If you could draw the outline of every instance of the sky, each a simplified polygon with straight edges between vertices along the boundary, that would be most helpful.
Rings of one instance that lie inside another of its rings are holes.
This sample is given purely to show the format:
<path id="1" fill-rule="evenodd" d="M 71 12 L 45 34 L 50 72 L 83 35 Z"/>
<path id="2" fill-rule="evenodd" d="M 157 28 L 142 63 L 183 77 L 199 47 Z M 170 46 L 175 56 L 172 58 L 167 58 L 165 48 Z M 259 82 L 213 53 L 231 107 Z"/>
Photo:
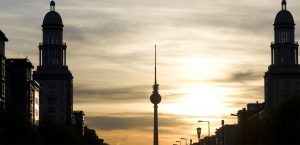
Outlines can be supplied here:
<path id="1" fill-rule="evenodd" d="M 273 40 L 273 24 L 276 14 L 281 8 L 281 0 L 158 0 L 56 0 L 56 10 L 62 17 L 64 25 L 64 40 L 68 45 L 67 64 L 74 75 L 74 110 L 83 110 L 86 115 L 86 124 L 97 131 L 98 135 L 111 145 L 151 145 L 153 138 L 153 104 L 149 101 L 154 81 L 154 45 L 157 45 L 158 80 L 162 101 L 159 105 L 159 140 L 162 145 L 173 144 L 181 138 L 197 140 L 196 131 L 197 126 L 202 128 L 202 137 L 207 136 L 207 123 L 197 123 L 198 120 L 208 120 L 211 124 L 211 134 L 214 134 L 216 128 L 220 127 L 222 118 L 228 124 L 236 123 L 236 118 L 229 115 L 236 112 L 250 102 L 264 102 L 263 77 L 271 60 L 270 51 L 270 44 Z M 42 31 L 41 26 L 44 16 L 50 9 L 50 0 L 0 0 L 0 29 L 5 33 L 9 40 L 6 44 L 6 57 L 11 58 L 22 58 L 27 57 L 36 67 L 38 63 L 38 43 L 42 41 Z M 292 12 L 296 24 L 299 24 L 300 2 L 296 0 L 288 0 L 287 9 Z M 300 33 L 296 25 L 296 41 L 299 37 Z"/>

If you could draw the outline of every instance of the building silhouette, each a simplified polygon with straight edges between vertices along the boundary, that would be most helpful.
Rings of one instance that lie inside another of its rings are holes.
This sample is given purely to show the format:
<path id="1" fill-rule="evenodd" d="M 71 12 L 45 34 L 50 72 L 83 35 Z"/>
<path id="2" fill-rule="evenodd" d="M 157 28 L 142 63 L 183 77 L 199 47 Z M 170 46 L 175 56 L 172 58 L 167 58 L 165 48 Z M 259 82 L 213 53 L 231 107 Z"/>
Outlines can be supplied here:
<path id="1" fill-rule="evenodd" d="M 156 69 L 156 44 L 155 46 L 155 78 L 154 82 L 152 95 L 150 96 L 150 100 L 154 105 L 154 130 L 153 145 L 157 145 L 159 144 L 158 129 L 158 113 L 157 108 L 158 110 L 158 105 L 161 101 L 161 97 L 158 91 L 159 89 L 159 85 L 157 84 Z"/>
<path id="2" fill-rule="evenodd" d="M 7 67 L 6 71 L 7 89 L 6 110 L 11 113 L 9 113 L 9 115 L 13 115 L 20 114 L 23 119 L 27 122 L 31 124 L 38 125 L 39 123 L 39 91 L 40 87 L 38 83 L 36 81 L 32 80 L 32 69 L 34 68 L 32 64 L 29 60 L 25 58 L 20 58 L 22 59 L 6 59 L 6 63 Z"/>
<path id="3" fill-rule="evenodd" d="M 42 26 L 43 30 L 43 42 L 39 44 L 39 65 L 33 75 L 34 79 L 40 84 L 40 114 L 41 119 L 46 116 L 50 116 L 56 121 L 60 123 L 64 123 L 71 124 L 72 120 L 73 106 L 73 77 L 71 72 L 66 64 L 66 57 L 67 49 L 66 43 L 63 42 L 63 28 L 64 26 L 60 14 L 55 11 L 55 2 L 52 0 L 50 4 L 50 11 L 45 15 Z"/>
<path id="4" fill-rule="evenodd" d="M 287 4 L 285 0 L 282 0 L 282 10 L 277 13 L 274 24 L 274 28 L 275 40 L 271 44 L 271 64 L 268 68 L 268 70 L 265 74 L 264 78 L 265 86 L 265 109 L 268 110 L 272 108 L 277 106 L 287 98 L 293 96 L 300 93 L 300 67 L 298 63 L 298 42 L 295 42 L 295 33 L 294 35 L 295 25 L 294 20 L 292 15 L 287 9 Z"/>
<path id="5" fill-rule="evenodd" d="M 0 51 L 1 63 L 0 68 L 1 66 L 0 71 L 1 69 L 0 73 L 1 81 L 0 79 L 1 84 L 0 91 L 1 95 L 0 93 L 0 113 L 3 113 L 4 109 L 5 111 L 5 106 L 6 90 L 6 84 L 5 67 L 6 69 L 5 64 L 5 59 L 6 61 L 5 52 L 5 42 L 9 41 L 8 40 L 3 32 L 0 29 Z"/>
<path id="6" fill-rule="evenodd" d="M 227 124 L 223 126 L 216 130 L 215 134 L 216 140 L 215 138 L 216 142 L 215 144 L 218 145 L 233 145 L 237 144 L 236 139 L 237 141 L 237 133 L 236 135 L 237 131 L 237 125 L 235 124 Z"/>
<path id="7" fill-rule="evenodd" d="M 85 122 L 84 123 L 85 118 L 84 120 L 85 116 L 84 111 L 75 111 L 73 112 L 74 126 L 78 133 L 82 136 L 84 136 L 84 130 Z"/>
<path id="8" fill-rule="evenodd" d="M 6 60 L 5 53 L 5 42 L 9 41 L 8 40 L 3 32 L 0 29 L 0 54 L 1 60 L 0 71 L 1 69 L 0 73 L 1 81 L 0 79 L 1 84 L 0 91 L 0 119 L 1 117 L 0 124 L 0 144 L 2 141 L 4 129 L 4 120 L 3 122 L 5 110 L 6 91 L 6 84 L 5 67 L 6 69 L 5 60 Z"/>

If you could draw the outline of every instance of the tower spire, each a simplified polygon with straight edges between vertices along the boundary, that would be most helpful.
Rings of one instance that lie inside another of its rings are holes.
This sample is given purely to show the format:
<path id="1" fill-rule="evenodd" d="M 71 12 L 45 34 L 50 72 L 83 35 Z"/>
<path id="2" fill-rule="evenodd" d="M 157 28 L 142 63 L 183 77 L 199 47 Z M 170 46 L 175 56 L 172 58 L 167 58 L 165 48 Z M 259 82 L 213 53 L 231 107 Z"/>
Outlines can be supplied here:
<path id="1" fill-rule="evenodd" d="M 286 6 L 287 4 L 286 0 L 282 0 L 281 6 L 282 4 L 282 10 L 286 10 Z"/>
<path id="2" fill-rule="evenodd" d="M 50 11 L 55 11 L 55 1 L 52 0 L 50 3 Z"/>
<path id="3" fill-rule="evenodd" d="M 156 43 L 155 46 L 155 80 L 154 84 L 157 85 L 157 74 L 156 61 Z"/>

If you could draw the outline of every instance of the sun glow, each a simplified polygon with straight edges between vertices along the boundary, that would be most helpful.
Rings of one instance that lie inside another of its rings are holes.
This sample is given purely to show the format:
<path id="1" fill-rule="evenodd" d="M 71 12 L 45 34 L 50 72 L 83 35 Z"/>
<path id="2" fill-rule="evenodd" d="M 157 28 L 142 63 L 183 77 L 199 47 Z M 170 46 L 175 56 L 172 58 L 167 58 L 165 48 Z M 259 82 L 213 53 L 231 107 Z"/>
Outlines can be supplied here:
<path id="1" fill-rule="evenodd" d="M 227 95 L 233 94 L 233 90 L 232 90 L 228 88 L 219 87 L 205 86 L 196 86 L 194 87 L 189 87 L 182 89 L 181 89 L 179 93 L 183 95 L 182 96 L 178 101 L 177 103 L 166 104 L 166 106 L 165 111 L 168 112 L 177 114 L 181 115 L 198 116 L 216 116 L 221 115 L 225 113 L 230 112 L 225 106 L 224 102 L 226 94 Z"/>

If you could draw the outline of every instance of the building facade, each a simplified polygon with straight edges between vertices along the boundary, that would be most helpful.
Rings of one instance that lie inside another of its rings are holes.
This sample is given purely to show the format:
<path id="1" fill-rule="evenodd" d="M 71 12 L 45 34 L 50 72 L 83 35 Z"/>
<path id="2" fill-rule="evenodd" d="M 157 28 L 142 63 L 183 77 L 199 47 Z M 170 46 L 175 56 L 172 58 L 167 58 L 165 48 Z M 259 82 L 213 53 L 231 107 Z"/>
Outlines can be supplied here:
<path id="1" fill-rule="evenodd" d="M 235 124 L 227 124 L 217 129 L 215 133 L 216 139 L 216 143 L 214 144 L 219 145 L 236 145 L 237 143 L 237 127 L 239 127 Z"/>
<path id="2" fill-rule="evenodd" d="M 295 25 L 293 17 L 291 13 L 287 9 L 287 4 L 285 0 L 282 0 L 282 10 L 277 13 L 274 24 L 274 42 L 271 43 L 271 64 L 268 68 L 268 70 L 265 74 L 264 78 L 265 88 L 265 109 L 268 110 L 273 108 L 277 106 L 282 102 L 288 98 L 300 94 L 300 67 L 298 63 L 298 42 L 295 41 L 295 35 L 294 31 L 295 29 Z"/>
<path id="3" fill-rule="evenodd" d="M 84 136 L 84 128 L 85 124 L 84 121 L 85 115 L 83 111 L 74 111 L 73 114 L 74 124 L 75 128 L 80 135 Z"/>
<path id="4" fill-rule="evenodd" d="M 7 75 L 7 100 L 6 104 L 8 112 L 9 112 L 13 113 L 9 115 L 21 114 L 23 119 L 32 124 L 38 125 L 39 123 L 39 100 L 38 102 L 39 94 L 39 86 L 37 82 L 32 80 L 32 69 L 34 68 L 31 62 L 27 59 L 7 59 L 6 61 L 7 67 L 6 71 Z"/>
<path id="5" fill-rule="evenodd" d="M 1 79 L 0 82 L 1 86 L 0 91 L 0 113 L 2 114 L 4 112 L 5 108 L 6 89 L 6 83 L 5 64 L 6 57 L 5 56 L 5 42 L 9 41 L 8 40 L 3 32 L 0 29 L 0 58 L 1 60 L 0 71 L 1 69 L 0 74 Z"/>
<path id="6" fill-rule="evenodd" d="M 4 133 L 4 117 L 5 109 L 6 91 L 6 85 L 5 66 L 5 58 L 6 60 L 5 53 L 5 42 L 9 41 L 8 40 L 3 32 L 0 29 L 0 57 L 1 61 L 0 70 L 0 79 L 1 77 L 0 83 L 1 87 L 0 88 L 0 122 L 0 143 L 1 143 L 3 139 L 2 140 Z"/>
<path id="7" fill-rule="evenodd" d="M 72 120 L 73 104 L 73 78 L 72 74 L 68 68 L 66 64 L 66 55 L 67 49 L 66 43 L 63 42 L 63 28 L 64 26 L 60 14 L 55 11 L 55 2 L 51 0 L 50 7 L 50 12 L 47 13 L 44 18 L 42 27 L 43 29 L 43 42 L 39 44 L 39 65 L 33 75 L 34 79 L 40 84 L 40 115 L 41 119 L 46 116 L 51 117 L 56 121 L 60 123 L 64 123 L 71 124 Z"/>

